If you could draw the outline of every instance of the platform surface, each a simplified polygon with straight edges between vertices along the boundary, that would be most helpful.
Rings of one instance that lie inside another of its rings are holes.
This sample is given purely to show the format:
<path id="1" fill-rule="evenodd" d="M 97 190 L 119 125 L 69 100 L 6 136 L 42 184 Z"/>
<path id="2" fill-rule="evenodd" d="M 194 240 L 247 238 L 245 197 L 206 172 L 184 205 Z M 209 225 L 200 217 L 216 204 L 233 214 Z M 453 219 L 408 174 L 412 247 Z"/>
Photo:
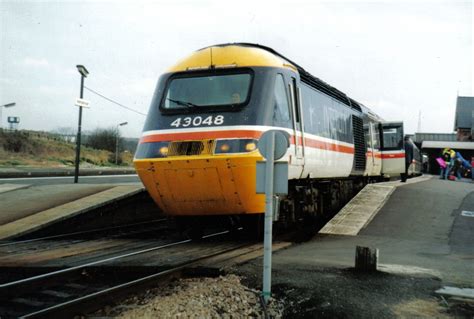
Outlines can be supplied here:
<path id="1" fill-rule="evenodd" d="M 311 241 L 281 252 L 272 257 L 276 267 L 294 263 L 309 265 L 335 266 L 345 268 L 354 266 L 355 249 L 357 245 L 379 249 L 379 270 L 391 272 L 435 276 L 440 278 L 445 283 L 460 284 L 474 288 L 474 217 L 461 215 L 463 211 L 474 211 L 474 184 L 467 179 L 462 182 L 442 180 L 434 177 L 421 182 L 408 184 L 401 187 L 396 187 L 386 202 L 365 228 L 361 229 L 357 235 L 337 235 L 319 234 Z"/>
<path id="2" fill-rule="evenodd" d="M 390 197 L 395 188 L 425 181 L 432 178 L 431 176 L 420 176 L 410 179 L 404 183 L 397 181 L 369 184 L 364 187 L 353 199 L 342 208 L 340 212 L 329 221 L 319 232 L 321 234 L 348 235 L 355 236 L 372 220 Z"/>
<path id="3" fill-rule="evenodd" d="M 19 188 L 6 192 L 0 193 L 0 240 L 18 236 L 48 226 L 55 222 L 69 218 L 88 211 L 95 208 L 138 193 L 144 189 L 141 184 L 117 185 L 99 185 L 73 184 L 71 185 L 50 185 L 32 186 L 24 188 Z"/>

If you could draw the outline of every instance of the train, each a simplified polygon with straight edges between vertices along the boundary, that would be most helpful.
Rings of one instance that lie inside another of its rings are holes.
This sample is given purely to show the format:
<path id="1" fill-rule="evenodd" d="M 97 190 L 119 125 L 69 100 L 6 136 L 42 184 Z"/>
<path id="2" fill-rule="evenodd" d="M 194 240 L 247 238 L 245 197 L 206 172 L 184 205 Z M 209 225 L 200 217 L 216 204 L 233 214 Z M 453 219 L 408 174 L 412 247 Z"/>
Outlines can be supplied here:
<path id="1" fill-rule="evenodd" d="M 134 159 L 134 166 L 147 191 L 163 212 L 195 228 L 201 218 L 227 217 L 233 224 L 248 224 L 260 219 L 264 211 L 264 194 L 256 194 L 256 162 L 264 160 L 256 147 L 263 132 L 276 129 L 287 132 L 290 137 L 290 146 L 281 161 L 288 162 L 288 194 L 277 198 L 278 216 L 277 223 L 282 226 L 319 219 L 340 208 L 368 183 L 407 173 L 404 139 L 403 122 L 386 122 L 368 108 L 322 80 L 312 75 L 296 63 L 269 47 L 250 43 L 229 43 L 210 46 L 196 51 L 170 68 L 159 78 Z"/>

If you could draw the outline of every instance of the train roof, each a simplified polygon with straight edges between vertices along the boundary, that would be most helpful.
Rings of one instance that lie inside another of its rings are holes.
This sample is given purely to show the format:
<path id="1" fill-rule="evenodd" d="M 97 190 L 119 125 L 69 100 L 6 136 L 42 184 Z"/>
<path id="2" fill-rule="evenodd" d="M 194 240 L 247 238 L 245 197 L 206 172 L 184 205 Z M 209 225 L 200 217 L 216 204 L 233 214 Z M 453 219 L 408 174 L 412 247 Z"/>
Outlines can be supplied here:
<path id="1" fill-rule="evenodd" d="M 262 45 L 250 43 L 242 43 L 227 43 L 210 46 L 200 49 L 168 70 L 170 72 L 205 69 L 212 65 L 230 66 L 234 65 L 243 66 L 268 66 L 288 68 L 295 70 L 299 73 L 301 81 L 310 86 L 317 89 L 322 92 L 359 111 L 362 111 L 362 105 L 345 94 L 322 80 L 312 75 L 299 65 L 271 48 Z M 236 63 L 236 57 L 238 57 L 238 63 Z"/>

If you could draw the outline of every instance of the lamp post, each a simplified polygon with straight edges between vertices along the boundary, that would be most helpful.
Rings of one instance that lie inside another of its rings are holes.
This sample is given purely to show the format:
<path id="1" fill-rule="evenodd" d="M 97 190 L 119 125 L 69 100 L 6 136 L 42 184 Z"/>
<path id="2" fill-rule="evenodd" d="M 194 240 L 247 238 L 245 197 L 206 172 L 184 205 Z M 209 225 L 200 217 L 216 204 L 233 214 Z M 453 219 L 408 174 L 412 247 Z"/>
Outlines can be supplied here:
<path id="1" fill-rule="evenodd" d="M 75 168 L 74 183 L 78 183 L 79 168 L 80 156 L 81 136 L 82 114 L 82 106 L 79 106 L 79 110 L 78 129 L 76 141 L 76 151 Z M 82 65 L 78 65 L 76 66 L 81 76 L 80 97 L 81 100 L 83 97 L 84 79 L 89 73 L 87 69 Z"/>
<path id="2" fill-rule="evenodd" d="M 7 108 L 15 106 L 17 104 L 14 102 L 6 104 L 3 105 L 0 105 L 0 128 L 3 128 L 2 119 L 2 112 L 3 108 Z"/>
<path id="3" fill-rule="evenodd" d="M 118 159 L 119 141 L 119 127 L 122 126 L 129 124 L 127 123 L 129 122 L 124 122 L 117 125 L 116 137 L 116 141 L 115 160 L 115 164 L 118 165 Z"/>

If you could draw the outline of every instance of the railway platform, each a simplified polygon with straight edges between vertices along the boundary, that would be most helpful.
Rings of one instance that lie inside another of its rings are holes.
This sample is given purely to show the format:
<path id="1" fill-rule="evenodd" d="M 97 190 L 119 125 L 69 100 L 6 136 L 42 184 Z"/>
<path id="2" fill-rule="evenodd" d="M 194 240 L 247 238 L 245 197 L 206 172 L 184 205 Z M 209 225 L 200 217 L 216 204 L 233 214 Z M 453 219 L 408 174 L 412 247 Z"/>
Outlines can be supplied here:
<path id="1" fill-rule="evenodd" d="M 436 292 L 445 287 L 474 288 L 474 217 L 468 213 L 474 211 L 474 184 L 469 180 L 458 182 L 441 180 L 436 176 L 411 179 L 408 183 L 393 182 L 370 185 L 341 210 L 338 215 L 311 240 L 274 253 L 272 259 L 272 291 L 291 305 L 287 313 L 288 317 L 322 318 L 472 318 L 472 301 L 456 301 L 449 297 L 441 298 Z M 377 273 L 358 272 L 354 269 L 356 246 L 375 248 L 379 249 Z M 262 257 L 239 267 L 238 274 L 248 279 L 248 283 L 261 282 Z"/>
<path id="2" fill-rule="evenodd" d="M 474 185 L 468 180 L 458 182 L 439 180 L 436 176 L 413 178 L 409 183 L 392 182 L 369 185 L 334 217 L 318 234 L 314 239 L 296 247 L 277 253 L 273 260 L 276 268 L 297 262 L 302 264 L 344 268 L 353 267 L 356 246 L 379 248 L 379 270 L 391 273 L 402 273 L 435 276 L 445 283 L 474 286 L 474 217 L 468 213 L 474 211 Z"/>
<path id="3" fill-rule="evenodd" d="M 22 236 L 66 220 L 130 197 L 145 191 L 142 185 L 137 183 L 124 185 L 101 184 L 96 185 L 86 184 L 60 185 L 44 185 L 10 184 L 0 184 L 0 240 Z"/>

